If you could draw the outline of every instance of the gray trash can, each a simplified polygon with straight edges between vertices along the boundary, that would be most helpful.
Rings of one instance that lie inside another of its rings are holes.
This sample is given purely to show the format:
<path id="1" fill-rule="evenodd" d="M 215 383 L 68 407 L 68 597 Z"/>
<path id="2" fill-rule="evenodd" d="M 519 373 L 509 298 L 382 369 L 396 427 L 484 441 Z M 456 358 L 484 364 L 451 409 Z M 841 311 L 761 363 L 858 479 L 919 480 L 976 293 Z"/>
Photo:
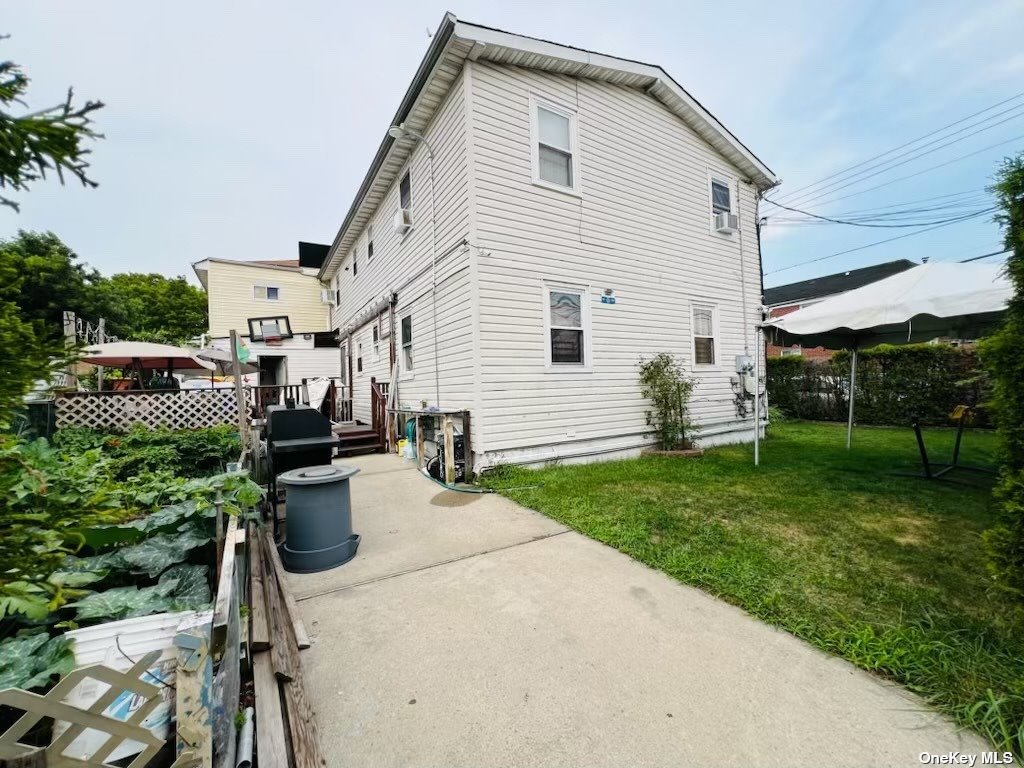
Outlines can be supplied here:
<path id="1" fill-rule="evenodd" d="M 316 572 L 339 566 L 355 556 L 361 537 L 352 530 L 349 479 L 359 472 L 358 468 L 345 465 L 322 465 L 291 470 L 280 474 L 277 481 L 286 487 L 286 539 L 279 548 L 283 564 L 288 571 L 302 573 Z"/>

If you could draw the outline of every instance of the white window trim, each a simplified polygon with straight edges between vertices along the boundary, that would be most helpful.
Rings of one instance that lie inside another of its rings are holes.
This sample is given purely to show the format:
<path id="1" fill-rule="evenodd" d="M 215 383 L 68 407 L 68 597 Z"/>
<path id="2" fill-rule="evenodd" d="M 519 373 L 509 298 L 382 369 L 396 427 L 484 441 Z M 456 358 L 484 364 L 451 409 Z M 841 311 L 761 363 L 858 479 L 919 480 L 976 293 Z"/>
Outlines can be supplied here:
<path id="1" fill-rule="evenodd" d="M 574 196 L 581 197 L 579 162 L 578 117 L 577 112 L 531 93 L 529 99 L 532 178 L 532 183 L 537 186 Z M 570 142 L 572 186 L 566 187 L 540 178 L 538 107 L 542 107 L 570 119 Z"/>
<path id="2" fill-rule="evenodd" d="M 406 317 L 410 318 L 410 326 L 412 326 L 412 310 L 408 312 L 399 314 L 397 327 L 398 341 L 398 345 L 399 381 L 411 380 L 415 378 L 415 367 L 416 363 L 415 352 L 415 333 L 413 333 L 412 350 L 414 355 L 413 360 L 413 369 L 410 370 L 406 368 L 404 351 L 405 347 L 405 342 L 402 330 L 402 322 Z"/>
<path id="3" fill-rule="evenodd" d="M 590 286 L 579 285 L 542 281 L 542 296 L 544 316 L 544 339 L 545 373 L 593 373 L 592 354 L 592 331 L 590 306 L 591 302 Z M 581 318 L 583 337 L 583 363 L 553 363 L 551 357 L 551 327 L 550 294 L 552 292 L 572 292 L 580 294 Z"/>
<path id="4" fill-rule="evenodd" d="M 690 318 L 692 366 L 694 370 L 713 370 L 721 367 L 723 357 L 720 339 L 720 332 L 719 305 L 712 301 L 696 300 L 690 302 Z M 715 363 L 698 363 L 696 352 L 695 313 L 696 309 L 710 309 L 712 313 L 712 334 Z"/>
<path id="5" fill-rule="evenodd" d="M 279 286 L 260 284 L 253 284 L 253 300 L 257 301 L 272 302 L 277 302 L 281 301 L 282 295 L 282 290 Z M 277 298 L 273 299 L 270 299 L 267 294 L 267 290 L 271 288 L 275 289 L 277 292 Z M 261 298 L 256 295 L 256 288 L 263 288 L 264 292 L 264 296 Z"/>
<path id="6" fill-rule="evenodd" d="M 730 197 L 730 209 L 728 213 L 738 216 L 738 186 L 734 177 L 707 168 L 707 197 L 709 228 L 710 233 L 721 238 L 730 239 L 730 234 L 718 232 L 715 228 L 715 213 L 713 200 L 713 182 L 717 182 L 728 186 Z"/>

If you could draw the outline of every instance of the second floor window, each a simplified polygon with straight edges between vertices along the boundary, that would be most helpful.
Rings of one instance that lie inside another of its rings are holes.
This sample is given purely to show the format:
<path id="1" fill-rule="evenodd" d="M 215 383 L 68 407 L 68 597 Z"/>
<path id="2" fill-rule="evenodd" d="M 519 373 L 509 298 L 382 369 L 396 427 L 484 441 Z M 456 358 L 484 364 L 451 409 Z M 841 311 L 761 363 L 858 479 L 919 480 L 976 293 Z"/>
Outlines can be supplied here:
<path id="1" fill-rule="evenodd" d="M 357 343 L 357 372 L 362 372 L 363 368 L 362 347 L 362 343 Z"/>
<path id="2" fill-rule="evenodd" d="M 533 102 L 534 166 L 534 181 L 540 184 L 560 188 L 571 191 L 578 191 L 576 147 L 576 135 L 575 114 L 557 107 Z"/>
<path id="3" fill-rule="evenodd" d="M 352 252 L 352 273 L 353 277 L 356 277 L 358 271 L 357 258 L 357 253 L 355 249 Z"/>
<path id="4" fill-rule="evenodd" d="M 373 257 L 374 253 L 374 248 L 373 229 L 372 225 L 367 225 L 367 260 L 369 260 Z"/>
<path id="5" fill-rule="evenodd" d="M 373 354 L 375 363 L 380 361 L 380 331 L 376 322 L 372 330 L 373 344 Z"/>
<path id="6" fill-rule="evenodd" d="M 730 187 L 728 183 L 714 178 L 711 183 L 712 210 L 714 214 L 731 212 L 731 202 Z"/>
<path id="7" fill-rule="evenodd" d="M 411 181 L 410 171 L 406 171 L 400 182 L 400 208 L 410 210 L 412 206 Z"/>
<path id="8" fill-rule="evenodd" d="M 255 300 L 278 301 L 280 297 L 280 289 L 274 286 L 254 285 L 253 288 L 253 295 Z"/>

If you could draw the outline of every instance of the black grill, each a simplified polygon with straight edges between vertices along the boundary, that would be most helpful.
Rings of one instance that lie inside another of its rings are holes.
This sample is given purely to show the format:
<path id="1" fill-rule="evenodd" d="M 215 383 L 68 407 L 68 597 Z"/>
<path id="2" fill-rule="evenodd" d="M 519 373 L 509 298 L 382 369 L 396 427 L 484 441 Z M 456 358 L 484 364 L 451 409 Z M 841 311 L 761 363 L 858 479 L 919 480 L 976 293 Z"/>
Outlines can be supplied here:
<path id="1" fill-rule="evenodd" d="M 341 441 L 331 430 L 331 422 L 317 410 L 307 405 L 270 405 L 265 411 L 266 419 L 267 451 L 270 473 L 271 502 L 276 506 L 277 500 L 277 476 L 283 472 L 304 467 L 331 464 L 333 450 Z"/>

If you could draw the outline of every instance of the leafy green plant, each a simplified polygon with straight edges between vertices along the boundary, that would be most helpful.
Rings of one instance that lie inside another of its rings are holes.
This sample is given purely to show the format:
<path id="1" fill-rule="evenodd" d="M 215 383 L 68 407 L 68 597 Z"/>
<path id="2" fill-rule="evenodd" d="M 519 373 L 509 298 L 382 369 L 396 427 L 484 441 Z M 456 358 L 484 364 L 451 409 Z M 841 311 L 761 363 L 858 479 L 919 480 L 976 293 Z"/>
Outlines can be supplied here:
<path id="1" fill-rule="evenodd" d="M 686 434 L 691 425 L 688 414 L 688 403 L 695 383 L 686 376 L 681 363 L 675 356 L 667 353 L 660 353 L 649 360 L 641 359 L 638 364 L 642 396 L 649 401 L 652 407 L 646 411 L 646 423 L 654 428 L 660 448 L 665 451 L 689 446 Z"/>
<path id="2" fill-rule="evenodd" d="M 986 534 L 991 570 L 998 582 L 1024 602 L 1024 385 L 1024 247 L 1024 153 L 1005 161 L 991 190 L 998 200 L 1000 211 L 996 218 L 1003 227 L 1005 246 L 1012 251 L 1007 261 L 1007 272 L 1015 288 L 1002 328 L 981 344 L 982 358 L 993 380 L 993 410 L 1004 450 L 1002 478 L 996 494 L 1001 507 L 1000 522 Z"/>
<path id="3" fill-rule="evenodd" d="M 8 688 L 32 689 L 46 686 L 51 682 L 53 677 L 66 674 L 74 668 L 74 659 L 70 642 L 62 637 L 51 637 L 43 631 L 38 633 L 8 638 L 0 641 L 0 690 Z"/>

